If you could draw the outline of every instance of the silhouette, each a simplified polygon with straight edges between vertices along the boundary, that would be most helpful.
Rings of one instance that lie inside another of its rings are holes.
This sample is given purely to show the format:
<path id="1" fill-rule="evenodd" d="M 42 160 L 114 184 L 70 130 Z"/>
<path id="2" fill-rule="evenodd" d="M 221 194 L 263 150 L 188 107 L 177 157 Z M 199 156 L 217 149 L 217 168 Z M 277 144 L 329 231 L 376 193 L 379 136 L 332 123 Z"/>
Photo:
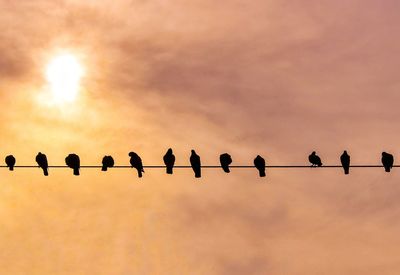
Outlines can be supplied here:
<path id="1" fill-rule="evenodd" d="M 322 164 L 321 160 L 319 156 L 317 156 L 315 151 L 313 151 L 309 156 L 309 161 L 312 165 L 311 166 L 313 167 L 318 166 L 318 167 L 322 166 Z"/>
<path id="2" fill-rule="evenodd" d="M 112 156 L 104 156 L 102 162 L 102 171 L 107 171 L 107 169 L 113 167 L 114 165 L 114 160 Z"/>
<path id="3" fill-rule="evenodd" d="M 8 166 L 10 171 L 13 171 L 14 169 L 14 168 L 16 161 L 15 157 L 12 155 L 8 155 L 7 157 L 6 155 L 5 161 L 7 165 Z"/>
<path id="4" fill-rule="evenodd" d="M 225 153 L 220 155 L 220 163 L 222 168 L 226 173 L 230 173 L 229 165 L 232 163 L 232 159 L 230 155 L 227 153 Z"/>
<path id="5" fill-rule="evenodd" d="M 343 167 L 344 171 L 345 174 L 349 174 L 350 164 L 350 157 L 347 152 L 346 149 L 341 156 L 340 159 L 341 163 Z"/>
<path id="6" fill-rule="evenodd" d="M 65 159 L 66 165 L 72 169 L 73 169 L 73 174 L 77 176 L 81 175 L 80 174 L 79 170 L 80 168 L 80 159 L 78 155 L 74 154 L 69 154 Z"/>
<path id="7" fill-rule="evenodd" d="M 393 155 L 390 154 L 385 152 L 382 152 L 382 156 L 381 160 L 386 172 L 390 172 L 391 168 L 392 168 L 394 163 L 394 159 Z"/>
<path id="8" fill-rule="evenodd" d="M 43 169 L 44 176 L 48 176 L 48 163 L 46 155 L 39 152 L 36 157 L 36 161 L 39 166 L 39 167 Z"/>
<path id="9" fill-rule="evenodd" d="M 173 169 L 175 162 L 175 157 L 171 148 L 169 148 L 165 155 L 164 154 L 163 160 L 166 166 L 166 173 L 169 174 L 173 174 Z"/>
<path id="10" fill-rule="evenodd" d="M 258 169 L 260 178 L 261 177 L 265 177 L 266 175 L 266 163 L 264 157 L 263 159 L 260 155 L 256 155 L 258 156 L 254 159 L 254 166 Z"/>
<path id="11" fill-rule="evenodd" d="M 195 150 L 191 150 L 190 162 L 196 178 L 200 178 L 201 176 L 201 165 L 200 156 L 196 154 Z"/>
<path id="12" fill-rule="evenodd" d="M 138 173 L 138 177 L 141 178 L 142 176 L 142 172 L 144 172 L 142 161 L 138 154 L 137 154 L 134 152 L 130 152 L 129 155 L 131 157 L 130 159 L 130 163 L 132 167 L 137 169 Z"/>

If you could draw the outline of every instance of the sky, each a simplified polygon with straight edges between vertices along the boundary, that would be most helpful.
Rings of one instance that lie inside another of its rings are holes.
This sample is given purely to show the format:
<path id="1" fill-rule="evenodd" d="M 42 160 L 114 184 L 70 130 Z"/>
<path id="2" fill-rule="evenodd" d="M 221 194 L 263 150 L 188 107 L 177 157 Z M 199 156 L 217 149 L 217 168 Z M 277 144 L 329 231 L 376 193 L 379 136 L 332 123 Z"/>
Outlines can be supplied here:
<path id="1" fill-rule="evenodd" d="M 129 165 L 129 151 L 138 152 L 145 165 L 160 165 L 167 148 L 173 148 L 179 165 L 188 165 L 191 148 L 195 149 L 205 165 L 217 165 L 219 154 L 229 151 L 235 165 L 251 165 L 257 153 L 265 158 L 268 165 L 308 164 L 308 154 L 315 149 L 325 164 L 338 164 L 340 154 L 347 149 L 354 164 L 379 164 L 382 151 L 391 152 L 397 159 L 400 134 L 398 103 L 400 99 L 398 73 L 400 62 L 400 2 L 392 0 L 306 1 L 263 0 L 244 1 L 180 0 L 99 0 L 46 0 L 16 1 L 0 0 L 0 162 L 7 154 L 14 154 L 19 165 L 33 165 L 37 151 L 45 152 L 51 165 L 63 165 L 65 156 L 72 152 L 80 155 L 82 164 L 99 165 L 104 155 L 113 155 L 117 165 Z M 259 178 L 256 169 L 234 169 L 229 175 L 218 169 L 204 170 L 202 179 L 195 179 L 190 169 L 176 170 L 172 177 L 162 170 L 148 169 L 140 180 L 132 169 L 114 169 L 106 173 L 93 169 L 82 169 L 79 177 L 73 177 L 71 169 L 49 169 L 50 177 L 44 177 L 39 169 L 16 169 L 12 173 L 2 167 L 0 174 L 0 274 L 209 274 L 276 274 L 337 274 L 400 274 L 399 172 L 384 173 L 383 168 L 353 169 L 347 177 L 340 169 L 268 169 L 266 178 Z M 85 70 L 76 101 L 59 104 L 52 103 L 45 68 L 53 58 L 62 53 L 74 54 Z"/>

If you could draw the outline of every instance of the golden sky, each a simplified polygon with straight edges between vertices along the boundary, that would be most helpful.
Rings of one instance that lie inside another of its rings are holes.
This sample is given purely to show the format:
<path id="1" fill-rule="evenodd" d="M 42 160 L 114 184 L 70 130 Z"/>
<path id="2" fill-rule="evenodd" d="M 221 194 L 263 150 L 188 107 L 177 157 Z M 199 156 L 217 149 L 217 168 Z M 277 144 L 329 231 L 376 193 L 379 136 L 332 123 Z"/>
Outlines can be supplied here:
<path id="1" fill-rule="evenodd" d="M 117 165 L 129 165 L 128 151 L 136 151 L 147 165 L 162 164 L 162 156 L 170 146 L 174 149 L 178 164 L 187 166 L 191 148 L 198 152 L 204 165 L 218 164 L 219 153 L 230 152 L 235 164 L 251 164 L 257 154 L 264 155 L 268 164 L 308 164 L 307 155 L 316 149 L 325 164 L 337 164 L 342 150 L 347 149 L 354 164 L 379 164 L 382 150 L 397 155 L 400 142 L 399 110 L 400 24 L 400 2 L 394 0 L 304 1 L 262 0 L 243 1 L 183 0 L 160 1 L 119 0 L 109 1 L 48 0 L 16 1 L 0 0 L 0 161 L 8 154 L 15 154 L 18 164 L 33 164 L 38 151 L 47 153 L 50 164 L 63 166 L 65 156 L 72 152 L 80 154 L 82 164 L 100 164 L 103 155 L 113 155 Z M 50 177 L 44 177 L 39 169 L 17 169 L 12 173 L 3 168 L 0 173 L 0 274 L 194 274 L 257 274 L 396 275 L 400 273 L 399 235 L 400 189 L 398 171 L 387 174 L 383 169 L 353 169 L 348 177 L 337 169 L 269 170 L 265 179 L 258 178 L 256 169 L 233 170 L 228 176 L 220 170 L 204 170 L 202 179 L 195 179 L 191 170 L 176 170 L 173 176 L 166 175 L 164 171 L 147 169 L 142 180 L 130 169 L 115 169 L 103 174 L 98 170 L 82 170 L 80 177 L 74 177 L 70 169 L 50 169 Z M 54 57 L 65 52 L 75 55 L 85 70 L 77 99 L 70 103 L 50 104 L 46 68 Z"/>

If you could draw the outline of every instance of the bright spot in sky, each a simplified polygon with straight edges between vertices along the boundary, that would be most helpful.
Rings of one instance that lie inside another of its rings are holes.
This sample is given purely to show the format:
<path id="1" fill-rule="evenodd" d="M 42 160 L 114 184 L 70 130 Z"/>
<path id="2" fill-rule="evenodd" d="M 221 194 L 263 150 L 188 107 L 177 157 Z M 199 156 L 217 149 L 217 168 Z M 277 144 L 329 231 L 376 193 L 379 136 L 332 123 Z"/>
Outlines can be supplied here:
<path id="1" fill-rule="evenodd" d="M 47 67 L 46 72 L 46 78 L 49 83 L 51 91 L 54 97 L 54 100 L 58 102 L 70 102 L 74 101 L 78 94 L 80 87 L 80 80 L 84 73 L 83 68 L 76 57 L 71 54 L 63 54 L 55 57 L 51 60 Z"/>

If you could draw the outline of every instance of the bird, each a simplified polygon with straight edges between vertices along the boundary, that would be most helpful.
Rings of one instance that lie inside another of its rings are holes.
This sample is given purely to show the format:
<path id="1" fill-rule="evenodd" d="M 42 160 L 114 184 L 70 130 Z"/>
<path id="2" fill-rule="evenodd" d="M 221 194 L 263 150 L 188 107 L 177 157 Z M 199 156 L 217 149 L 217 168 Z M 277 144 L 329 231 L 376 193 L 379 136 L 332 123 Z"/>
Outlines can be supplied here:
<path id="1" fill-rule="evenodd" d="M 48 176 L 48 162 L 47 157 L 46 155 L 39 152 L 36 157 L 36 161 L 39 167 L 43 169 L 44 176 Z"/>
<path id="2" fill-rule="evenodd" d="M 166 173 L 169 174 L 173 174 L 173 169 L 175 162 L 175 156 L 171 148 L 169 148 L 163 158 L 163 160 L 166 166 Z"/>
<path id="3" fill-rule="evenodd" d="M 112 156 L 104 156 L 102 162 L 102 171 L 107 171 L 107 169 L 113 167 L 114 165 L 114 160 Z"/>
<path id="4" fill-rule="evenodd" d="M 340 157 L 340 160 L 343 167 L 344 171 L 345 174 L 349 174 L 350 164 L 350 157 L 347 152 L 346 149 Z"/>
<path id="5" fill-rule="evenodd" d="M 391 168 L 392 168 L 394 163 L 394 159 L 393 155 L 390 154 L 385 152 L 382 152 L 382 156 L 381 160 L 386 172 L 390 172 Z"/>
<path id="6" fill-rule="evenodd" d="M 317 156 L 315 151 L 313 151 L 309 156 L 309 161 L 312 165 L 311 166 L 313 167 L 318 166 L 318 167 L 322 166 L 322 164 L 321 160 L 319 156 Z"/>
<path id="7" fill-rule="evenodd" d="M 66 165 L 72 169 L 73 169 L 73 174 L 77 176 L 81 175 L 80 174 L 79 170 L 80 168 L 80 159 L 78 155 L 74 154 L 69 154 L 65 159 Z"/>
<path id="8" fill-rule="evenodd" d="M 230 173 L 229 165 L 232 163 L 232 159 L 230 155 L 228 153 L 224 153 L 220 155 L 220 162 L 221 166 L 224 171 L 224 172 L 229 173 Z"/>
<path id="9" fill-rule="evenodd" d="M 16 161 L 15 157 L 12 155 L 8 155 L 7 157 L 6 155 L 5 161 L 7 165 L 8 166 L 10 171 L 13 171 L 14 169 L 14 168 Z"/>
<path id="10" fill-rule="evenodd" d="M 261 177 L 265 177 L 266 175 L 266 163 L 264 158 L 259 155 L 258 154 L 254 160 L 254 166 L 258 169 L 260 178 Z"/>
<path id="11" fill-rule="evenodd" d="M 200 156 L 196 154 L 195 150 L 191 150 L 191 154 L 190 159 L 191 166 L 195 174 L 196 179 L 201 177 L 201 163 Z"/>
<path id="12" fill-rule="evenodd" d="M 130 152 L 129 155 L 131 157 L 130 159 L 130 163 L 132 167 L 137 169 L 138 173 L 138 177 L 141 178 L 142 176 L 142 171 L 144 174 L 144 171 L 142 161 L 139 155 L 134 152 Z"/>

